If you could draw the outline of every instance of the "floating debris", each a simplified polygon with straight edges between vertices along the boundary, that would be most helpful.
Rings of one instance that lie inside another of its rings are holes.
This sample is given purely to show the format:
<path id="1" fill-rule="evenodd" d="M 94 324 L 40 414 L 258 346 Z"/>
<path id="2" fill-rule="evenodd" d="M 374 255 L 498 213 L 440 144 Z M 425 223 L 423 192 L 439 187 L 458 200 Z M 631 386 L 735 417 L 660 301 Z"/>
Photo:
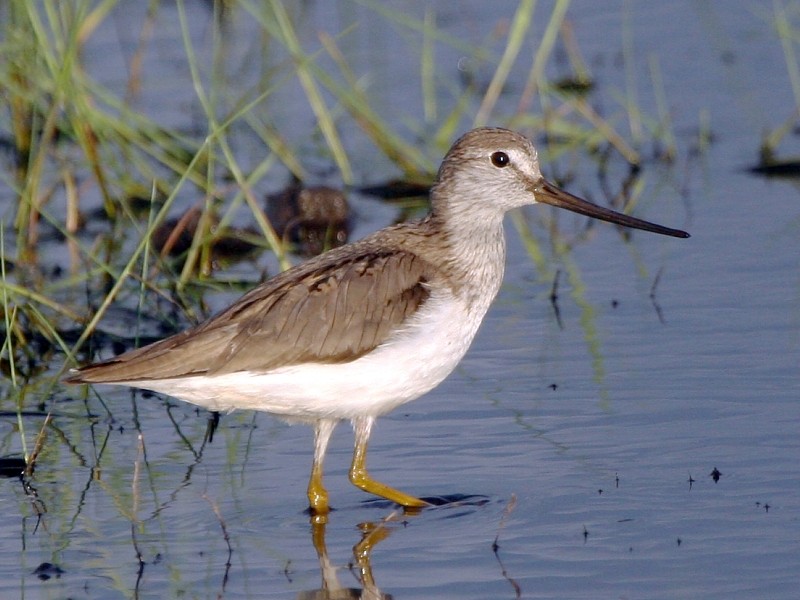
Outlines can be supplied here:
<path id="1" fill-rule="evenodd" d="M 386 200 L 399 200 L 399 199 L 427 197 L 430 194 L 431 184 L 422 182 L 394 179 L 383 183 L 357 188 L 360 193 L 380 198 Z"/>
<path id="2" fill-rule="evenodd" d="M 57 579 L 66 572 L 57 565 L 47 562 L 42 562 L 33 572 L 40 580 L 45 581 L 55 577 Z"/>
<path id="3" fill-rule="evenodd" d="M 580 96 L 588 95 L 594 88 L 595 84 L 593 80 L 582 77 L 564 77 L 553 82 L 552 87 L 565 94 Z"/>
<path id="4" fill-rule="evenodd" d="M 788 160 L 772 160 L 763 162 L 748 169 L 750 173 L 770 177 L 800 177 L 800 159 L 792 159 Z"/>
<path id="5" fill-rule="evenodd" d="M 21 477 L 27 465 L 25 460 L 20 457 L 0 457 L 0 477 L 11 478 Z"/>
<path id="6" fill-rule="evenodd" d="M 304 256 L 314 256 L 330 248 L 340 246 L 348 241 L 350 226 L 350 208 L 345 194 L 340 190 L 325 186 L 312 186 L 306 187 L 294 177 L 287 187 L 278 193 L 267 196 L 267 213 L 277 233 L 297 245 L 298 253 Z"/>
<path id="7" fill-rule="evenodd" d="M 754 174 L 770 177 L 800 177 L 800 158 L 794 157 L 787 159 L 782 159 L 776 158 L 773 147 L 765 141 L 760 148 L 759 161 L 756 165 L 749 168 L 748 171 Z"/>

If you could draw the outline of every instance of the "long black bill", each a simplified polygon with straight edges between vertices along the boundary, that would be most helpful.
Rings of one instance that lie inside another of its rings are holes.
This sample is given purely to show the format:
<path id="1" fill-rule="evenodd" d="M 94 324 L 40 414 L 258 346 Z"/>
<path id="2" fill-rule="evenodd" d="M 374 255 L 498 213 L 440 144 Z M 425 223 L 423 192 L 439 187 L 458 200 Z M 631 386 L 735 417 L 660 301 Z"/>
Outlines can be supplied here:
<path id="1" fill-rule="evenodd" d="M 573 195 L 561 189 L 542 178 L 533 188 L 533 192 L 538 202 L 547 204 L 587 216 L 629 227 L 680 238 L 687 238 L 691 236 L 685 231 L 670 228 L 632 217 L 589 202 Z"/>

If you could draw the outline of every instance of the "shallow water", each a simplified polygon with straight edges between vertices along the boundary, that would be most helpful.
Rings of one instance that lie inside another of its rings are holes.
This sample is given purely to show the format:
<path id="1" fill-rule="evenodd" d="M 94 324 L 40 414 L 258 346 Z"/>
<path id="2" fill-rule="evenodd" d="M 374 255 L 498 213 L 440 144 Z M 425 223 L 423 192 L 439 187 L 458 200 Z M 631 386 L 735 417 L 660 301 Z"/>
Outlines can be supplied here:
<path id="1" fill-rule="evenodd" d="M 77 390 L 60 388 L 42 400 L 54 406 L 54 420 L 32 484 L 46 511 L 37 521 L 36 506 L 15 478 L 0 482 L 7 523 L 0 530 L 0 596 L 25 598 L 136 597 L 310 598 L 323 585 L 364 589 L 362 597 L 425 598 L 796 598 L 800 556 L 800 268 L 800 207 L 794 181 L 756 178 L 743 170 L 755 160 L 761 133 L 789 116 L 794 105 L 779 40 L 770 28 L 766 3 L 730 1 L 720 13 L 706 2 L 628 2 L 627 13 L 614 4 L 581 1 L 569 9 L 576 36 L 596 76 L 608 113 L 617 111 L 611 90 L 625 88 L 625 74 L 619 63 L 625 26 L 634 36 L 639 103 L 649 115 L 655 112 L 648 71 L 650 57 L 658 57 L 682 158 L 671 168 L 645 167 L 643 196 L 636 215 L 692 232 L 691 240 L 673 240 L 636 231 L 627 243 L 613 227 L 601 224 L 546 274 L 538 273 L 511 223 L 506 282 L 465 361 L 441 387 L 379 421 L 371 443 L 369 465 L 374 476 L 418 496 L 464 496 L 463 500 L 409 516 L 363 494 L 346 482 L 352 438 L 345 424 L 333 436 L 325 475 L 334 510 L 324 531 L 303 512 L 312 441 L 310 430 L 255 413 L 225 414 L 212 444 L 203 444 L 207 415 L 173 400 L 99 387 L 84 402 Z M 339 32 L 351 18 L 370 19 L 353 44 L 386 96 L 385 114 L 402 116 L 418 109 L 417 65 L 400 58 L 397 48 L 408 52 L 408 39 L 364 7 L 330 10 L 309 2 L 305 41 L 312 42 L 318 29 Z M 477 43 L 509 9 L 472 1 L 456 14 L 441 2 L 438 26 Z M 144 105 L 188 81 L 166 79 L 181 40 L 166 37 L 147 72 L 166 74 L 144 88 Z M 394 212 L 359 198 L 357 236 L 391 221 Z M 704 155 L 689 156 L 702 111 L 707 109 L 715 141 Z M 361 524 L 389 519 L 372 534 L 372 551 L 357 565 L 352 548 L 363 538 Z M 14 416 L 1 420 L 3 455 L 19 451 Z M 305 105 L 295 102 L 281 114 L 305 133 L 312 124 Z M 590 166 L 573 191 L 601 197 Z M 164 123 L 174 126 L 186 116 L 179 103 L 164 106 Z M 534 232 L 546 238 L 539 222 L 545 209 L 534 207 L 524 212 Z M 560 328 L 548 297 L 558 269 Z M 364 180 L 380 179 L 380 161 L 359 167 Z M 202 41 L 208 16 L 195 6 L 196 34 Z M 453 51 L 441 51 L 436 68 L 454 70 Z M 25 430 L 37 431 L 42 419 L 29 417 Z M 117 31 L 107 31 L 105 42 L 112 49 Z M 34 571 L 45 561 L 61 570 Z M 175 17 L 163 7 L 161 21 Z"/>

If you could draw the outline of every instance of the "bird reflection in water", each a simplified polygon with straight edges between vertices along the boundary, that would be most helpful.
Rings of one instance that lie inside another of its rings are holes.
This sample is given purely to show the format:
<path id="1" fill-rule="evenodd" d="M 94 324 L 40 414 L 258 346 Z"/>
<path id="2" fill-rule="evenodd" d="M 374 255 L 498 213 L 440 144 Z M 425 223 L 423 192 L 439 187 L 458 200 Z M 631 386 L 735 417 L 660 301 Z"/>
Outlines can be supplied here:
<path id="1" fill-rule="evenodd" d="M 337 573 L 338 568 L 331 561 L 328 555 L 325 538 L 328 516 L 312 516 L 311 523 L 312 541 L 319 559 L 322 582 L 322 588 L 300 592 L 297 596 L 297 600 L 392 600 L 392 595 L 381 592 L 374 579 L 371 566 L 371 551 L 379 543 L 390 535 L 392 531 L 391 524 L 412 513 L 407 510 L 394 512 L 380 522 L 361 523 L 362 538 L 353 548 L 355 574 L 363 588 L 344 587 L 339 581 Z"/>

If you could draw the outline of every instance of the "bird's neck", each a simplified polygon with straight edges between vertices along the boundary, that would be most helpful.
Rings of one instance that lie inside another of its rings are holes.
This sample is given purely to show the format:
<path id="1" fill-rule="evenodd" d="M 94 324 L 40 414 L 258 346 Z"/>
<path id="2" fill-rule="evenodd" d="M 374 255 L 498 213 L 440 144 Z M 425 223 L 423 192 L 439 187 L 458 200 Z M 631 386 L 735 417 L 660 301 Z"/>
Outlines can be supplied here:
<path id="1" fill-rule="evenodd" d="M 441 233 L 446 254 L 447 269 L 453 274 L 453 281 L 457 281 L 456 292 L 475 310 L 482 314 L 486 311 L 499 290 L 504 274 L 506 249 L 502 214 L 493 214 L 483 215 L 477 220 L 470 215 L 458 214 L 444 215 L 436 212 L 432 217 Z"/>

